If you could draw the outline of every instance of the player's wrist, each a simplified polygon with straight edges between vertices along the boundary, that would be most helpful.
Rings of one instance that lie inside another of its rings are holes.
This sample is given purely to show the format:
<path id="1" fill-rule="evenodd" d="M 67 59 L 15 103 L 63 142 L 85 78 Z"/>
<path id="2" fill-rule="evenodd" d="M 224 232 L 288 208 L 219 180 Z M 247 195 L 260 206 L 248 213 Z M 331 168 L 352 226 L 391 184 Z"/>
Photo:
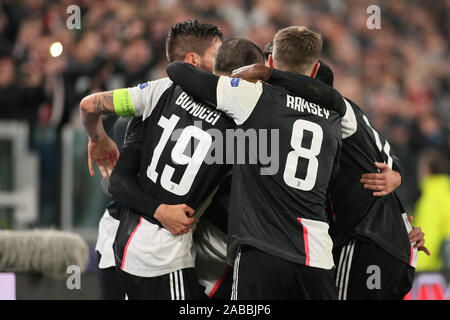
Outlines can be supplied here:
<path id="1" fill-rule="evenodd" d="M 104 141 L 108 140 L 109 136 L 108 136 L 103 128 L 99 128 L 95 133 L 91 134 L 89 134 L 89 140 L 94 143 L 100 143 Z"/>
<path id="2" fill-rule="evenodd" d="M 165 211 L 167 210 L 168 206 L 169 205 L 163 204 L 159 204 L 154 212 L 153 217 L 156 219 L 161 222 L 161 220 L 160 220 L 163 216 Z"/>
<path id="3" fill-rule="evenodd" d="M 259 70 L 260 68 L 261 79 L 265 82 L 267 82 L 268 81 L 272 74 L 273 69 L 264 65 L 258 65 Z"/>
<path id="4" fill-rule="evenodd" d="M 95 134 L 89 137 L 92 142 L 98 142 L 105 136 L 104 132 L 100 132 Z"/>

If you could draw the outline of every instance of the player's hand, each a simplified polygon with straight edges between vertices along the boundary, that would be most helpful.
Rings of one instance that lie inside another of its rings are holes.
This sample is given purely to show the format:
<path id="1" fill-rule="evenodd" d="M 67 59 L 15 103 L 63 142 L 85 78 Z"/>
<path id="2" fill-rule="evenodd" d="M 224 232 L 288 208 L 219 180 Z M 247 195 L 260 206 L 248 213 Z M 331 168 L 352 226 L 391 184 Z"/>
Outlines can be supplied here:
<path id="1" fill-rule="evenodd" d="M 96 163 L 103 177 L 103 178 L 107 178 L 111 173 L 116 163 L 119 156 L 119 151 L 116 144 L 110 137 L 103 133 L 99 139 L 95 141 L 89 138 L 88 149 L 88 159 L 89 171 L 91 176 L 95 176 L 94 163 Z"/>
<path id="2" fill-rule="evenodd" d="M 415 246 L 418 250 L 418 251 L 422 251 L 429 256 L 431 255 L 431 254 L 427 247 L 424 246 L 425 240 L 424 236 L 425 236 L 420 227 L 413 227 L 412 231 L 408 234 L 410 242 L 411 243 L 416 243 Z M 413 218 L 412 216 L 408 216 L 408 220 L 411 225 Z"/>
<path id="3" fill-rule="evenodd" d="M 263 81 L 267 81 L 272 73 L 272 69 L 261 64 L 254 64 L 246 66 L 233 70 L 231 74 L 231 77 L 236 78 L 241 78 L 247 81 L 252 82 Z"/>
<path id="4" fill-rule="evenodd" d="M 381 197 L 387 195 L 397 188 L 401 183 L 401 177 L 400 173 L 396 171 L 391 169 L 386 163 L 375 162 L 375 166 L 382 172 L 376 173 L 367 173 L 362 175 L 360 182 L 363 183 L 365 189 L 374 191 L 373 196 Z"/>
<path id="5" fill-rule="evenodd" d="M 156 210 L 154 214 L 154 218 L 158 220 L 172 235 L 177 235 L 189 232 L 194 223 L 196 219 L 193 216 L 195 212 L 194 210 L 185 204 L 171 205 L 161 204 Z"/>

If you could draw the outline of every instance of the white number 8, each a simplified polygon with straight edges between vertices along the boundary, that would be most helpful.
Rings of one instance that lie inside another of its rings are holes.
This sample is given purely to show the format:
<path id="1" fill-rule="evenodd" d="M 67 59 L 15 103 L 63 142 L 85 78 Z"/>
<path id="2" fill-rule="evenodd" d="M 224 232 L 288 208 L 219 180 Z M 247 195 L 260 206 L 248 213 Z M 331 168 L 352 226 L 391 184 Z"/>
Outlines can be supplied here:
<path id="1" fill-rule="evenodd" d="M 298 119 L 294 124 L 292 129 L 291 144 L 293 150 L 288 154 L 283 177 L 286 184 L 294 188 L 304 191 L 309 191 L 313 189 L 316 181 L 319 163 L 317 157 L 320 153 L 323 139 L 323 131 L 320 125 L 309 121 Z M 297 169 L 299 157 L 309 160 L 305 178 L 301 179 L 295 176 Z M 305 130 L 312 132 L 312 138 L 311 145 L 309 149 L 302 147 L 302 143 L 304 132 Z"/>

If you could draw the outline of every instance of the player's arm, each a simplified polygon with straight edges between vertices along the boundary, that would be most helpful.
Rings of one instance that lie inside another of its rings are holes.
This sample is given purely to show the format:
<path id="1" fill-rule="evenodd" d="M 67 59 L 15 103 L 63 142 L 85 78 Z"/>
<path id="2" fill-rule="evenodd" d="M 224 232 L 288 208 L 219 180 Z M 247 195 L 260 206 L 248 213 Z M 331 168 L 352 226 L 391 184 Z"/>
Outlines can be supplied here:
<path id="1" fill-rule="evenodd" d="M 194 215 L 194 210 L 185 204 L 173 205 L 167 205 L 162 203 L 155 198 L 143 192 L 137 183 L 136 178 L 139 170 L 140 150 L 129 148 L 124 148 L 111 175 L 109 191 L 125 205 L 129 207 L 141 215 L 156 220 L 160 225 L 164 227 L 170 232 L 175 235 L 188 232 L 195 221 L 195 217 L 187 217 Z"/>
<path id="2" fill-rule="evenodd" d="M 231 118 L 238 124 L 242 124 L 250 115 L 258 102 L 263 90 L 262 82 L 252 83 L 242 79 L 236 79 L 225 76 L 217 76 L 211 73 L 196 68 L 188 63 L 180 62 L 172 62 L 167 68 L 167 72 L 170 79 L 176 84 L 180 86 L 189 94 L 198 100 L 207 103 L 228 115 Z"/>
<path id="3" fill-rule="evenodd" d="M 274 69 L 261 64 L 254 64 L 237 69 L 232 72 L 231 77 L 242 78 L 248 81 L 253 82 L 260 80 L 268 83 L 272 85 L 280 86 L 288 90 L 294 95 L 303 97 L 310 101 L 337 112 L 342 117 L 345 115 L 346 109 L 342 103 L 335 103 L 342 98 L 338 91 L 316 79 L 305 75 Z"/>
<path id="4" fill-rule="evenodd" d="M 418 250 L 418 251 L 422 251 L 430 257 L 431 253 L 428 248 L 424 246 L 425 242 L 425 235 L 422 231 L 421 227 L 413 227 L 412 225 L 412 230 L 410 231 L 408 235 L 411 243 L 415 243 L 414 247 L 415 246 Z M 413 218 L 412 216 L 408 216 L 408 220 L 410 224 L 412 224 Z"/>
<path id="5" fill-rule="evenodd" d="M 199 69 L 187 63 L 179 62 L 173 62 L 168 65 L 167 69 L 167 73 L 169 77 L 174 83 L 178 85 L 187 93 L 196 99 L 206 103 L 213 107 L 217 106 L 216 88 L 217 88 L 219 77 L 211 73 Z"/>
<path id="6" fill-rule="evenodd" d="M 132 119 L 128 127 L 125 142 L 119 159 L 111 175 L 109 191 L 125 205 L 142 215 L 151 219 L 156 219 L 159 224 L 175 235 L 189 231 L 195 221 L 194 217 L 187 217 L 194 214 L 194 210 L 185 204 L 173 205 L 167 205 L 162 203 L 155 198 L 143 192 L 137 182 L 136 178 L 139 172 L 140 159 L 141 155 L 142 140 L 142 117 Z"/>
<path id="7" fill-rule="evenodd" d="M 96 162 L 101 173 L 104 178 L 110 175 L 119 156 L 119 152 L 115 143 L 105 132 L 101 119 L 102 115 L 114 113 L 121 115 L 133 116 L 135 114 L 129 110 L 126 113 L 124 106 L 128 102 L 117 98 L 128 89 L 118 89 L 120 90 L 109 91 L 96 93 L 89 95 L 82 99 L 80 106 L 80 116 L 84 127 L 89 137 L 88 148 L 88 159 L 89 169 L 91 176 L 95 175 L 94 164 Z"/>
<path id="8" fill-rule="evenodd" d="M 380 172 L 376 173 L 369 173 L 363 174 L 360 181 L 363 183 L 364 188 L 370 190 L 374 191 L 373 196 L 379 197 L 388 195 L 401 185 L 402 181 L 402 169 L 399 158 L 394 155 L 390 149 L 389 155 L 392 159 L 391 168 L 388 160 L 388 164 L 381 162 L 375 162 L 374 164 Z"/>
<path id="9" fill-rule="evenodd" d="M 369 173 L 363 174 L 360 180 L 364 188 L 370 190 L 374 191 L 373 196 L 381 197 L 387 195 L 393 191 L 401 185 L 401 176 L 399 172 L 394 170 L 389 167 L 389 165 L 383 162 L 374 162 L 375 166 L 381 171 L 378 173 Z"/>
<path id="10" fill-rule="evenodd" d="M 104 178 L 105 178 L 111 173 L 119 154 L 116 145 L 106 134 L 100 117 L 105 114 L 114 113 L 120 116 L 129 117 L 144 115 L 148 116 L 152 111 L 161 96 L 171 83 L 169 79 L 165 78 L 158 80 L 147 82 L 135 87 L 118 89 L 111 91 L 96 93 L 89 95 L 82 99 L 80 106 L 80 114 L 82 122 L 89 138 L 88 153 L 90 175 L 94 176 L 94 163 L 96 162 Z"/>
<path id="11" fill-rule="evenodd" d="M 97 141 L 102 137 L 106 135 L 102 124 L 101 117 L 102 115 L 114 113 L 121 116 L 127 116 L 131 117 L 135 115 L 135 113 L 131 103 L 131 97 L 129 96 L 128 89 L 117 89 L 117 90 L 95 93 L 84 97 L 80 103 L 81 118 L 85 129 L 89 137 L 93 141 Z"/>

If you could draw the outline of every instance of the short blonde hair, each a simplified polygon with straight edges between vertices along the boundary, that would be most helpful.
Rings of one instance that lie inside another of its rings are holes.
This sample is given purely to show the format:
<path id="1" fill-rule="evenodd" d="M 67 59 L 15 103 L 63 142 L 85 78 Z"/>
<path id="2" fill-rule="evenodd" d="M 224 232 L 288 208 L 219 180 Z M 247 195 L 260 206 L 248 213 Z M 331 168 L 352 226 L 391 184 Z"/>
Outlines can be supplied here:
<path id="1" fill-rule="evenodd" d="M 273 56 L 276 67 L 283 70 L 300 73 L 304 73 L 318 61 L 323 43 L 321 35 L 303 26 L 292 26 L 280 30 L 275 34 L 274 41 Z"/>

